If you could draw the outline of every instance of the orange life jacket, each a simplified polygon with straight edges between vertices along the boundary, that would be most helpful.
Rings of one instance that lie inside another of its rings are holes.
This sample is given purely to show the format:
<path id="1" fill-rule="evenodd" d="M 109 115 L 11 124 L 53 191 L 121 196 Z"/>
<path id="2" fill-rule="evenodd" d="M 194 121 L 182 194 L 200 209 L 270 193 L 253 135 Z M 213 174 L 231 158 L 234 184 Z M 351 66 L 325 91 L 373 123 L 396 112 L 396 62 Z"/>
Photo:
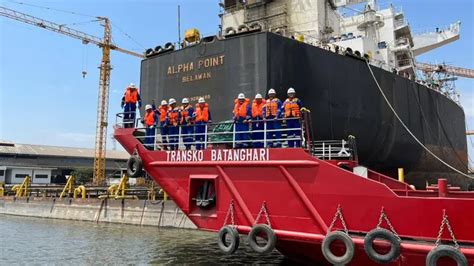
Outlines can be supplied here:
<path id="1" fill-rule="evenodd" d="M 137 103 L 138 99 L 138 91 L 136 89 L 133 91 L 129 88 L 128 87 L 125 93 L 125 103 Z"/>
<path id="2" fill-rule="evenodd" d="M 168 110 L 169 110 L 169 106 L 168 105 L 162 106 L 164 105 L 160 105 L 159 109 L 160 117 L 160 122 L 165 122 Z"/>
<path id="3" fill-rule="evenodd" d="M 190 121 L 185 121 L 187 120 L 185 119 L 190 117 L 189 110 L 191 107 L 191 105 L 189 105 L 185 107 L 183 106 L 179 109 L 181 109 L 181 120 L 180 122 L 181 124 L 190 123 Z"/>
<path id="4" fill-rule="evenodd" d="M 269 99 L 267 100 L 265 105 L 266 113 L 266 117 L 271 117 L 269 116 L 275 117 L 277 116 L 278 110 L 278 99 L 276 98 L 272 98 L 274 99 Z"/>
<path id="5" fill-rule="evenodd" d="M 201 108 L 201 104 L 197 103 L 195 107 L 195 112 L 196 116 L 195 121 L 198 122 L 206 122 L 206 124 L 209 120 L 209 110 L 208 105 L 206 102 L 203 107 L 204 108 Z"/>
<path id="6" fill-rule="evenodd" d="M 168 112 L 167 111 L 168 125 L 176 126 L 178 125 L 179 113 L 179 109 L 180 108 L 176 107 L 173 109 L 170 108 Z"/>
<path id="7" fill-rule="evenodd" d="M 239 99 L 235 99 L 234 104 L 235 102 L 233 113 L 235 117 L 240 118 L 240 117 L 245 118 L 247 117 L 247 108 L 249 104 L 250 101 L 247 97 L 242 104 L 240 103 Z"/>
<path id="8" fill-rule="evenodd" d="M 284 104 L 284 113 L 285 117 L 300 117 L 300 108 L 297 102 L 298 102 L 298 99 L 296 98 L 291 99 L 293 100 L 287 99 L 286 100 Z"/>
<path id="9" fill-rule="evenodd" d="M 253 101 L 252 106 L 252 118 L 263 118 L 263 108 L 265 105 L 266 102 L 263 98 L 259 105 L 256 100 Z"/>
<path id="10" fill-rule="evenodd" d="M 155 125 L 155 115 L 153 111 L 149 112 L 146 112 L 145 119 L 145 125 L 147 126 L 151 126 Z"/>

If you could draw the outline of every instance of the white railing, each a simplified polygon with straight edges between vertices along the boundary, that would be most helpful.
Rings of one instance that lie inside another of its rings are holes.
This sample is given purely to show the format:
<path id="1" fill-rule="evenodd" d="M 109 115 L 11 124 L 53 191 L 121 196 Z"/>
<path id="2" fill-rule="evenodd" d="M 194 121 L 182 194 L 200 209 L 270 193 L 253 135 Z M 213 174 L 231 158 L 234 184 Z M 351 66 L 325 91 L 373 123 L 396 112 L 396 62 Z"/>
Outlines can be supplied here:
<path id="1" fill-rule="evenodd" d="M 137 127 L 136 130 L 142 133 L 135 136 L 146 148 L 153 150 L 181 150 L 193 147 L 196 149 L 203 149 L 221 147 L 229 148 L 274 147 L 307 147 L 308 144 L 304 134 L 305 130 L 303 120 L 299 118 L 288 118 L 284 119 L 250 120 L 244 123 L 248 125 L 249 130 L 240 131 L 236 128 L 238 123 L 231 121 L 227 121 L 219 123 L 193 124 L 188 125 L 168 126 L 163 127 L 159 126 L 151 127 L 155 130 L 155 134 L 151 136 L 147 136 L 146 131 L 146 127 Z M 122 128 L 133 127 L 140 123 L 140 119 L 135 119 L 134 121 L 124 120 L 125 113 L 119 113 L 116 117 L 116 127 Z M 288 120 L 299 120 L 300 127 L 288 128 L 286 125 Z M 162 129 L 176 131 L 178 132 L 174 134 L 161 134 Z M 279 128 L 273 129 L 268 129 L 268 123 L 273 123 Z M 196 133 L 196 129 L 200 126 L 204 127 L 204 132 L 200 133 Z M 263 125 L 263 129 L 258 130 L 253 128 L 258 123 Z M 192 133 L 183 133 L 184 129 L 191 128 Z M 151 139 L 151 141 L 145 141 Z"/>
<path id="2" fill-rule="evenodd" d="M 342 160 L 340 159 L 357 160 L 357 153 L 355 145 L 355 139 L 350 139 L 349 141 L 343 140 L 333 140 L 317 141 L 313 141 L 311 147 L 311 153 L 312 155 L 324 160 Z"/>

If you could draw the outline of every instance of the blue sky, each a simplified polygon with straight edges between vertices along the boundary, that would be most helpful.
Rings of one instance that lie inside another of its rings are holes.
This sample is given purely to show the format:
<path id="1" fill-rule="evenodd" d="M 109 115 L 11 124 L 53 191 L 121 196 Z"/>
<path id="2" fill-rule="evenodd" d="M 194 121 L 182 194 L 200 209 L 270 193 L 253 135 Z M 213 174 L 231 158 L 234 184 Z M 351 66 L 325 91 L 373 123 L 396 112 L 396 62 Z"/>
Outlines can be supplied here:
<path id="1" fill-rule="evenodd" d="M 88 147 L 94 147 L 98 81 L 98 66 L 101 54 L 97 47 L 90 45 L 82 45 L 80 41 L 5 18 L 0 19 L 0 139 L 23 143 Z M 177 5 L 181 4 L 182 26 L 182 34 L 186 28 L 196 27 L 205 35 L 217 32 L 219 23 L 217 0 L 183 0 L 179 1 L 163 0 L 101 0 L 36 1 L 18 0 L 25 3 L 72 11 L 79 13 L 109 17 L 114 25 L 112 29 L 115 43 L 121 47 L 140 52 L 147 48 L 178 40 L 176 21 Z M 401 6 L 414 32 L 446 26 L 458 20 L 462 21 L 461 40 L 419 57 L 420 62 L 446 62 L 453 65 L 474 69 L 474 1 L 470 0 L 394 0 L 379 2 L 383 4 L 392 3 L 396 6 Z M 109 124 L 113 124 L 116 113 L 120 111 L 120 100 L 125 86 L 130 82 L 139 83 L 140 59 L 113 51 L 109 117 Z M 10 0 L 0 0 L 0 5 L 63 24 L 78 23 L 72 27 L 100 37 L 103 29 L 96 23 L 81 23 L 93 19 L 85 16 L 79 16 L 18 4 Z M 474 80 L 460 79 L 457 83 L 466 113 L 468 128 L 474 129 Z M 87 69 L 88 75 L 84 80 L 80 72 Z M 127 37 L 122 31 L 132 36 L 134 41 Z M 472 152 L 474 147 L 467 141 Z M 107 134 L 113 133 L 111 126 Z M 108 147 L 112 148 L 110 137 Z"/>

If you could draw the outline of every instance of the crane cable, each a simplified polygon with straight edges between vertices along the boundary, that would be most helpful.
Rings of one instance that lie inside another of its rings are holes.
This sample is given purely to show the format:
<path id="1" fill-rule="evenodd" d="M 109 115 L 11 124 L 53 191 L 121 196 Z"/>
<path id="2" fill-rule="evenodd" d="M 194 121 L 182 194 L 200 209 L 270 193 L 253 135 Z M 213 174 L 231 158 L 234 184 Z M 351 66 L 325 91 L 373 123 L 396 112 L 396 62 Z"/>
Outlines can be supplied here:
<path id="1" fill-rule="evenodd" d="M 97 16 L 94 16 L 86 14 L 76 12 L 65 10 L 53 8 L 32 4 L 17 1 L 11 0 L 7 0 L 10 2 L 20 5 L 28 6 L 42 9 L 59 12 L 72 14 L 74 15 L 88 17 L 97 18 Z"/>
<path id="2" fill-rule="evenodd" d="M 426 147 L 412 132 L 403 121 L 399 116 L 398 114 L 386 96 L 379 84 L 376 78 L 370 65 L 368 60 L 366 60 L 366 63 L 372 76 L 372 77 L 385 101 L 397 119 L 405 129 L 421 147 L 440 162 L 452 170 L 463 176 L 467 177 L 472 179 L 473 177 L 457 169 L 446 162 L 439 157 Z"/>
<path id="3" fill-rule="evenodd" d="M 144 46 L 135 39 L 129 34 L 127 33 L 123 30 L 116 24 L 111 22 L 111 25 L 116 28 L 124 35 L 133 42 L 137 45 L 142 49 L 147 49 Z"/>

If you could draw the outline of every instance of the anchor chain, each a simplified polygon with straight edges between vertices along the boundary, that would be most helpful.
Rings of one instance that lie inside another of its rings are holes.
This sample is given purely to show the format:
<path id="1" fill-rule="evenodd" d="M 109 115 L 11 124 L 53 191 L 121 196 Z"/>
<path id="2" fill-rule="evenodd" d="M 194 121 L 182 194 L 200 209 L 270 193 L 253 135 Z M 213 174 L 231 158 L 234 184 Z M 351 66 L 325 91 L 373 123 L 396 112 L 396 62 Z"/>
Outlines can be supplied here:
<path id="1" fill-rule="evenodd" d="M 389 219 L 384 210 L 384 207 L 382 207 L 380 216 L 379 217 L 378 223 L 376 227 L 377 228 L 382 228 L 381 226 L 383 222 L 384 219 L 389 227 L 389 228 L 398 240 L 399 241 L 401 241 L 401 239 L 395 230 Z"/>
<path id="2" fill-rule="evenodd" d="M 346 234 L 350 234 L 348 233 L 348 229 L 346 225 L 345 221 L 343 217 L 342 210 L 340 206 L 340 204 L 338 204 L 337 210 L 329 227 L 326 234 L 329 234 L 334 226 L 338 218 L 340 219 L 342 226 L 343 224 L 343 229 Z"/>
<path id="3" fill-rule="evenodd" d="M 231 226 L 235 226 L 234 211 L 234 203 L 232 199 L 230 204 L 229 207 L 229 208 L 226 215 L 223 226 L 225 226 L 226 225 L 229 218 L 230 216 L 231 220 Z"/>
<path id="4" fill-rule="evenodd" d="M 442 235 L 444 230 L 444 229 L 445 224 L 451 237 L 454 243 L 454 246 L 457 250 L 459 247 L 459 245 L 453 231 L 448 219 L 448 216 L 445 209 L 443 209 L 443 217 L 442 222 L 440 226 L 436 242 L 435 243 L 436 247 L 437 246 L 440 244 Z"/>
<path id="5" fill-rule="evenodd" d="M 262 205 L 255 221 L 254 224 L 255 225 L 257 224 L 261 217 L 262 213 L 266 216 L 265 217 L 267 223 L 270 228 L 272 227 L 270 221 L 268 213 L 266 207 L 266 202 L 264 201 Z"/>

